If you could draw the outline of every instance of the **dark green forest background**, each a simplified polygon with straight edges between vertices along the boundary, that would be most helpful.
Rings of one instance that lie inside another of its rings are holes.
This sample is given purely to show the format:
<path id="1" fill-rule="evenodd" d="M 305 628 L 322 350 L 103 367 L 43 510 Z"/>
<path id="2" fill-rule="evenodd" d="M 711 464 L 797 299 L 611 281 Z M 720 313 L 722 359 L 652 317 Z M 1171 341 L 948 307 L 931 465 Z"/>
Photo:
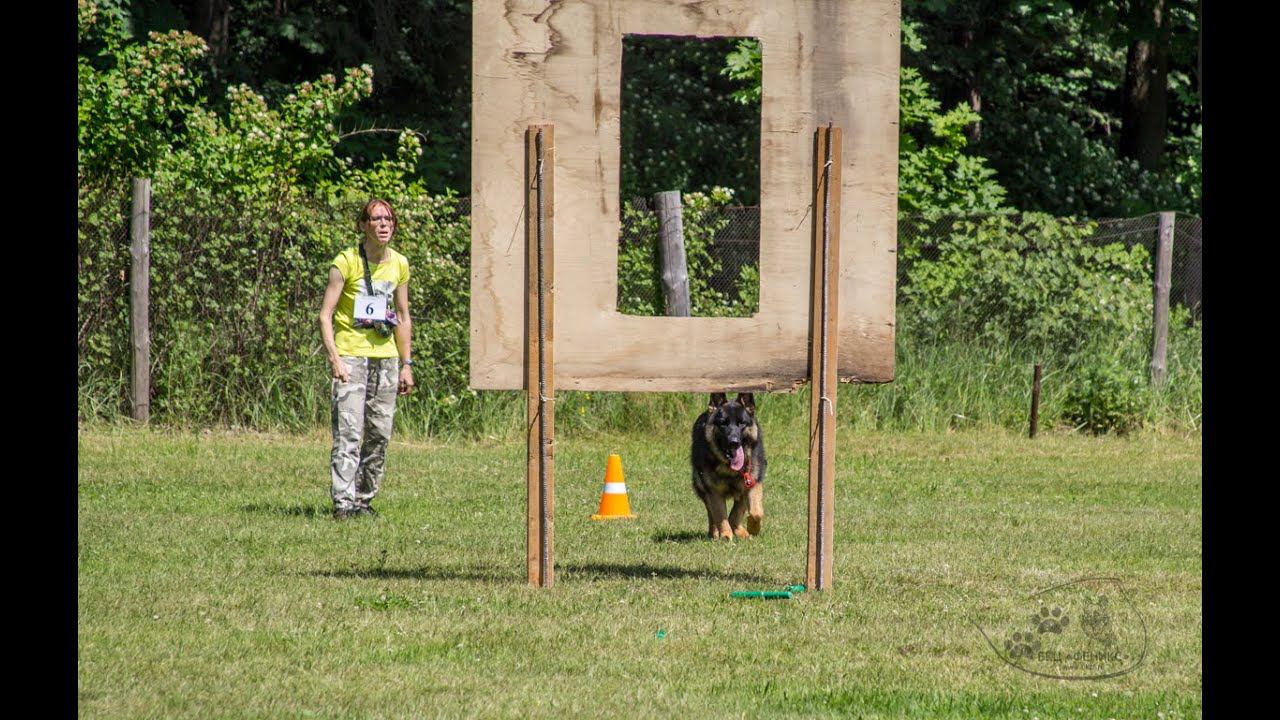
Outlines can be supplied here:
<path id="1" fill-rule="evenodd" d="M 1088 217 L 1135 215 L 1158 209 L 1200 213 L 1200 3 L 1185 0 L 1083 1 L 1041 0 L 903 0 L 905 84 L 916 77 L 943 112 L 963 107 L 965 154 L 983 160 L 1005 192 L 1003 204 L 1022 210 Z M 469 190 L 470 0 L 388 0 L 293 2 L 285 0 L 137 0 L 98 3 L 103 14 L 119 16 L 133 37 L 144 42 L 149 32 L 188 31 L 207 40 L 209 51 L 199 59 L 199 94 L 211 110 L 228 109 L 227 88 L 243 82 L 275 106 L 301 83 L 365 64 L 373 68 L 373 93 L 339 115 L 339 152 L 360 169 L 394 154 L 398 134 L 376 130 L 409 128 L 419 132 L 423 150 L 412 173 L 429 192 Z M 733 41 L 691 42 L 650 38 L 629 40 L 624 61 L 623 196 L 628 198 L 665 190 L 708 191 L 716 185 L 732 188 L 738 202 L 755 203 L 758 181 L 758 104 L 745 112 L 733 95 L 743 87 L 728 68 Z M 904 124 L 904 133 L 926 135 L 936 127 Z"/>

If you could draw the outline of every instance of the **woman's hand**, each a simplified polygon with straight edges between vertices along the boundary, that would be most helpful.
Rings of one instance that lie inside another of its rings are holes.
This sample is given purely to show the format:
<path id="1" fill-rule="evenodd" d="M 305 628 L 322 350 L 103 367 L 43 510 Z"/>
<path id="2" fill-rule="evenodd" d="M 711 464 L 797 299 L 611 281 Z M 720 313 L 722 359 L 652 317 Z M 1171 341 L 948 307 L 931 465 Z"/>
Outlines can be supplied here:
<path id="1" fill-rule="evenodd" d="M 411 367 L 407 365 L 402 365 L 400 370 L 399 385 L 399 394 L 406 395 L 411 392 L 414 386 L 414 380 Z"/>
<path id="2" fill-rule="evenodd" d="M 333 378 L 343 383 L 349 382 L 350 376 L 350 372 L 345 362 L 339 357 L 330 360 L 331 366 L 331 373 Z"/>

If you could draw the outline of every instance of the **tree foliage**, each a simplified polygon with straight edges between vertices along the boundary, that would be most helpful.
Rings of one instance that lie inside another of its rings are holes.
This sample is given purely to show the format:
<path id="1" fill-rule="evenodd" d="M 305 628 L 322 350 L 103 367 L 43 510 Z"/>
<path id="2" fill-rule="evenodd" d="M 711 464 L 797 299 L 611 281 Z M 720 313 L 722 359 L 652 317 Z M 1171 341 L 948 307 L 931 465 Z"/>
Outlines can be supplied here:
<path id="1" fill-rule="evenodd" d="M 979 120 L 978 114 L 959 102 L 945 111 L 927 81 L 916 68 L 902 67 L 900 76 L 899 210 L 905 213 L 929 211 L 958 212 L 992 211 L 1001 208 L 1005 193 L 985 159 L 967 150 L 966 127 Z M 762 61 L 759 41 L 741 38 L 727 55 L 720 74 L 741 83 L 731 96 L 741 104 L 758 103 L 761 95 Z M 925 49 L 913 23 L 903 22 L 904 45 L 919 51 Z"/>
<path id="2" fill-rule="evenodd" d="M 1134 215 L 1157 209 L 1200 211 L 1199 11 L 1194 0 L 903 0 L 903 68 L 903 102 L 925 82 L 943 117 L 962 104 L 977 115 L 965 120 L 963 157 L 984 160 L 1006 192 L 1002 204 L 1060 215 L 1097 216 Z M 413 172 L 431 190 L 469 188 L 471 3 L 464 0 L 319 0 L 304 4 L 273 0 L 109 0 L 102 4 L 136 40 L 172 30 L 197 32 L 211 47 L 194 69 L 192 91 L 203 93 L 212 109 L 225 111 L 226 88 L 246 84 L 270 102 L 280 101 L 299 83 L 349 67 L 371 66 L 377 92 L 335 117 L 342 152 L 357 167 L 369 167 L 395 152 L 395 134 L 353 132 L 370 128 L 412 128 L 425 149 Z M 731 40 L 707 42 L 646 37 L 628 39 L 623 80 L 623 197 L 672 189 L 707 192 L 715 185 L 733 188 L 739 201 L 754 204 L 758 180 L 758 46 Z M 1127 53 L 1133 45 L 1155 38 L 1168 53 L 1167 118 L 1158 168 L 1145 169 L 1121 150 Z M 981 169 L 970 160 L 955 159 L 952 170 L 956 182 L 978 182 Z M 902 182 L 906 207 L 927 207 L 921 191 L 906 174 Z M 1152 9 L 1158 5 L 1167 21 L 1167 34 L 1155 32 Z M 914 142 L 945 149 L 919 127 Z M 972 192 L 969 201 L 980 205 L 992 199 L 990 193 Z M 963 192 L 937 203 L 945 207 L 963 203 Z M 941 160 L 929 158 L 929 171 L 936 175 Z M 751 111 L 733 102 L 748 99 Z M 903 172 L 915 172 L 908 157 Z"/>
<path id="3" fill-rule="evenodd" d="M 965 338 L 993 343 L 1027 342 L 1065 356 L 1080 348 L 1086 330 L 1103 344 L 1125 345 L 1145 336 L 1149 329 L 1151 312 L 1150 257 L 1143 245 L 1099 244 L 1088 242 L 1095 229 L 1092 223 L 1070 224 L 1040 213 L 1017 216 L 1005 214 L 957 221 L 938 242 L 936 256 L 912 261 L 901 295 L 911 307 L 915 329 L 935 338 Z"/>
<path id="4" fill-rule="evenodd" d="M 709 193 L 693 192 L 682 194 L 682 219 L 691 317 L 747 317 L 758 311 L 759 280 L 757 267 L 753 264 L 743 265 L 736 286 L 740 291 L 737 297 L 713 287 L 712 278 L 721 271 L 721 264 L 712 251 L 716 236 L 729 222 L 722 209 L 733 200 L 732 190 L 716 186 Z M 656 213 L 625 203 L 622 223 L 630 230 L 626 234 L 635 239 L 620 246 L 618 260 L 618 310 L 626 315 L 661 316 L 666 314 L 661 273 L 660 238 Z"/>
<path id="5" fill-rule="evenodd" d="M 621 115 L 621 190 L 623 198 L 648 197 L 657 192 L 673 190 L 708 193 L 716 186 L 731 188 L 738 202 L 749 205 L 759 202 L 759 103 L 745 110 L 737 107 L 733 98 L 739 85 L 719 71 L 736 41 L 729 39 L 706 39 L 630 36 L 624 38 Z"/>
<path id="6" fill-rule="evenodd" d="M 422 146 L 415 132 L 399 132 L 396 152 L 362 168 L 338 153 L 337 117 L 373 93 L 372 68 L 355 67 L 299 84 L 274 103 L 243 84 L 229 87 L 220 112 L 186 95 L 165 108 L 183 119 L 183 134 L 172 134 L 156 153 L 128 156 L 128 162 L 108 162 L 123 142 L 108 129 L 94 126 L 130 112 L 137 85 L 115 79 L 150 61 L 150 83 L 171 88 L 190 75 L 200 53 L 162 62 L 180 49 L 197 46 L 195 37 L 175 32 L 135 44 L 123 38 L 103 44 L 94 64 L 81 64 L 83 102 L 93 109 L 82 128 L 78 276 L 78 351 L 82 415 L 113 415 L 124 407 L 127 386 L 121 368 L 129 368 L 127 271 L 130 261 L 126 236 L 129 177 L 144 170 L 153 177 L 151 243 L 152 412 L 161 420 L 252 424 L 262 403 L 280 402 L 300 426 L 310 426 L 328 412 L 314 390 L 326 375 L 314 321 L 331 259 L 339 250 L 358 241 L 356 214 L 370 195 L 388 199 L 398 211 L 396 248 L 411 258 L 415 281 L 410 286 L 416 354 L 421 357 L 424 392 L 406 404 L 409 419 L 433 403 L 450 404 L 466 390 L 469 229 L 451 194 L 429 195 L 412 175 Z M 96 26 L 93 3 L 85 2 L 82 29 L 89 33 Z"/>
<path id="7" fill-rule="evenodd" d="M 955 104 L 950 110 L 944 111 L 931 86 L 915 68 L 901 67 L 900 74 L 899 210 L 903 213 L 934 211 L 957 213 L 992 211 L 1001 207 L 1006 194 L 986 160 L 966 149 L 969 142 L 965 131 L 968 126 L 979 121 L 980 116 L 962 103 Z M 904 46 L 919 51 L 925 49 L 915 26 L 909 21 L 903 23 Z"/>
<path id="8" fill-rule="evenodd" d="M 125 14 L 116 6 L 101 7 L 91 0 L 78 0 L 78 35 L 81 50 L 77 58 L 78 84 L 78 164 L 82 175 L 150 175 L 159 161 L 179 147 L 185 136 L 188 117 L 199 97 L 200 79 L 189 69 L 205 52 L 207 45 L 197 36 L 181 32 L 150 33 L 146 43 L 132 43 Z"/>
<path id="9" fill-rule="evenodd" d="M 972 151 L 988 159 L 1007 190 L 1009 204 L 1020 209 L 1041 211 L 1063 216 L 1122 216 L 1161 210 L 1199 212 L 1200 104 L 1197 81 L 1199 19 L 1193 0 L 1162 0 L 1169 14 L 1169 102 L 1164 155 L 1159 168 L 1148 171 L 1120 151 L 1126 57 L 1131 44 L 1154 33 L 1143 10 L 1150 5 L 1132 0 L 1089 2 L 1073 0 L 903 0 L 903 19 L 917 26 L 924 48 L 906 47 L 902 61 L 936 84 L 944 102 L 965 102 L 980 113 L 982 121 L 971 128 Z"/>
<path id="10" fill-rule="evenodd" d="M 174 29 L 204 32 L 213 45 L 200 68 L 212 109 L 225 110 L 226 89 L 239 85 L 251 86 L 269 102 L 281 101 L 302 83 L 327 74 L 340 74 L 344 68 L 368 66 L 374 72 L 375 91 L 359 104 L 348 106 L 333 118 L 341 142 L 339 149 L 357 167 L 371 167 L 382 157 L 394 154 L 397 143 L 395 133 L 356 133 L 371 128 L 409 128 L 416 132 L 426 151 L 415 161 L 414 174 L 430 191 L 465 190 L 469 187 L 470 49 L 470 0 L 321 0 L 294 4 L 277 0 L 238 0 L 234 3 L 205 0 L 133 0 L 128 9 L 135 38 L 149 31 Z"/>
<path id="11" fill-rule="evenodd" d="M 319 2 L 303 7 L 249 0 L 200 36 L 186 30 L 196 9 L 231 8 L 226 1 L 79 0 L 78 357 L 82 416 L 115 416 L 127 403 L 129 178 L 153 177 L 152 256 L 153 415 L 163 421 L 259 425 L 265 413 L 308 428 L 329 413 L 314 317 L 330 258 L 357 238 L 354 215 L 370 195 L 390 199 L 400 216 L 396 245 L 412 259 L 415 345 L 423 392 L 405 400 L 397 422 L 422 425 L 476 397 L 467 390 L 469 227 L 448 187 L 467 187 L 469 4 L 450 0 Z M 1144 31 L 1132 22 L 1139 3 L 907 1 L 904 8 L 899 197 L 903 212 L 986 213 L 954 224 L 927 258 L 920 244 L 900 243 L 902 332 L 917 340 L 1034 344 L 1059 355 L 1107 357 L 1108 348 L 1138 348 L 1150 322 L 1149 260 L 1141 249 L 1091 245 L 1087 227 L 1037 214 L 1011 215 L 1011 207 L 1084 215 L 1199 208 L 1199 96 L 1187 64 L 1196 17 L 1185 0 L 1170 1 L 1170 109 L 1164 157 L 1154 171 L 1122 156 L 1116 138 L 1125 48 Z M 695 315 L 745 315 L 758 310 L 758 268 L 745 265 L 736 299 L 709 284 L 719 270 L 710 249 L 731 199 L 753 204 L 758 179 L 760 54 L 751 39 L 707 42 L 650 37 L 628 45 L 624 66 L 622 183 L 624 198 L 675 188 L 684 190 L 686 240 Z M 619 248 L 619 308 L 625 312 L 661 313 L 655 220 L 624 201 L 624 218 L 651 239 Z M 1123 383 L 1103 369 L 1070 402 L 1082 423 L 1118 428 L 1133 418 Z M 1181 315 L 1171 324 L 1171 360 L 1199 368 L 1199 324 Z M 1116 366 L 1141 369 L 1144 361 L 1127 358 Z"/>

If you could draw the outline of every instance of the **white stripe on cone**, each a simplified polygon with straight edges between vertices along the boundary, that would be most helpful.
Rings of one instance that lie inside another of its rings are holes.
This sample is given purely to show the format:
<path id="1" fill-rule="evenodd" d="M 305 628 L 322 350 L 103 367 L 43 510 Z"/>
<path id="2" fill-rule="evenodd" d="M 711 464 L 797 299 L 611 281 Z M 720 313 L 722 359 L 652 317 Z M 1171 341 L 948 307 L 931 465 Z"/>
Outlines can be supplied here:
<path id="1" fill-rule="evenodd" d="M 603 492 L 606 494 L 626 494 L 625 483 L 605 483 Z"/>

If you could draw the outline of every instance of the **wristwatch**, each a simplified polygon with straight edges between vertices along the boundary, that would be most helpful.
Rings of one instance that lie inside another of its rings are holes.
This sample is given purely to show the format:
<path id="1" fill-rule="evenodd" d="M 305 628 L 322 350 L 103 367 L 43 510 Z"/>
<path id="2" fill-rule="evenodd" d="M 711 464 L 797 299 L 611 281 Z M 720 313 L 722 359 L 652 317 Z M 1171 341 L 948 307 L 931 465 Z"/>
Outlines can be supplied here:
<path id="1" fill-rule="evenodd" d="M 414 365 L 414 361 L 411 359 L 406 360 L 402 361 L 402 365 L 406 366 L 410 366 L 410 367 Z"/>

